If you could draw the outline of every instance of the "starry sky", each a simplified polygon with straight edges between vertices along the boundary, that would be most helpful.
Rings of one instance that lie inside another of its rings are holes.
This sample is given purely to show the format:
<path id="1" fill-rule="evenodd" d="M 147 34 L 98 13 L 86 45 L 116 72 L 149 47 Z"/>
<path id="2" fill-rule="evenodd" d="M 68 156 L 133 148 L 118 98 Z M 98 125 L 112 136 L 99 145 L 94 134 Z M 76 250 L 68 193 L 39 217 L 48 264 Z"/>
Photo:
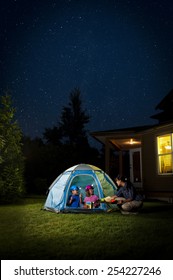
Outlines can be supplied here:
<path id="1" fill-rule="evenodd" d="M 68 105 L 70 92 L 76 87 L 80 89 L 83 107 L 90 116 L 90 121 L 87 127 L 89 131 L 109 130 L 158 123 L 149 117 L 157 112 L 155 107 L 173 87 L 173 1 L 162 0 L 49 0 L 0 0 L 0 95 L 8 88 L 11 90 L 14 105 L 17 109 L 16 116 L 24 134 L 31 137 L 41 137 L 46 127 L 50 128 L 57 124 L 63 107 Z"/>

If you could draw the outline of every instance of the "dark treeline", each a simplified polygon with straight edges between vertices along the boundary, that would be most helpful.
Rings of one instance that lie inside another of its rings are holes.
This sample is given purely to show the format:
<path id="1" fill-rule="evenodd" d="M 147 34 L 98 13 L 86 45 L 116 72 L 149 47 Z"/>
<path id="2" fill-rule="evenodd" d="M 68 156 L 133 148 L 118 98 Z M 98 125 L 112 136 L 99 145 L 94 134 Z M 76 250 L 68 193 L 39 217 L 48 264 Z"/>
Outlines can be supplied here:
<path id="1" fill-rule="evenodd" d="M 31 139 L 30 137 L 23 137 L 23 153 L 25 160 L 25 168 L 24 174 L 26 189 L 27 193 L 45 194 L 48 188 L 55 178 L 65 170 L 74 165 L 81 163 L 89 163 L 103 168 L 103 157 L 97 149 L 92 147 L 91 146 L 88 140 L 88 132 L 85 128 L 87 123 L 90 121 L 90 117 L 82 107 L 81 93 L 79 89 L 76 88 L 70 93 L 68 105 L 63 107 L 60 119 L 57 123 L 57 125 L 51 128 L 45 128 L 42 138 Z"/>
<path id="2" fill-rule="evenodd" d="M 90 117 L 82 107 L 81 93 L 79 89 L 76 88 L 70 93 L 68 105 L 62 108 L 62 112 L 56 126 L 49 128 L 45 128 L 42 138 L 31 139 L 30 137 L 23 136 L 20 128 L 18 124 L 15 120 L 15 109 L 12 105 L 11 95 L 8 90 L 1 98 L 0 109 L 0 201 L 11 201 L 24 194 L 46 194 L 49 186 L 58 175 L 71 166 L 81 163 L 89 163 L 103 168 L 103 156 L 97 149 L 91 146 L 88 140 L 88 132 L 85 128 L 87 123 L 90 121 Z"/>

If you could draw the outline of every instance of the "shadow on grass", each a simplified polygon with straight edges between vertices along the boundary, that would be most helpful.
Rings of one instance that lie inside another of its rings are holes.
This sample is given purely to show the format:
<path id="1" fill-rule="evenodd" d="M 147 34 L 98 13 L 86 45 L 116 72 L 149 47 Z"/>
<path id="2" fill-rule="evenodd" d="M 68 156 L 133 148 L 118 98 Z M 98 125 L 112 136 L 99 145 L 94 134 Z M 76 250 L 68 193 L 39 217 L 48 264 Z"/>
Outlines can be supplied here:
<path id="1" fill-rule="evenodd" d="M 80 245 L 72 241 L 70 243 L 69 238 L 65 237 L 58 240 L 54 239 L 41 240 L 36 238 L 34 243 L 30 244 L 26 241 L 26 244 L 19 244 L 16 252 L 12 251 L 6 252 L 3 256 L 1 253 L 1 259 L 14 259 L 35 260 L 33 259 L 42 260 L 72 260 L 70 259 L 79 260 L 77 259 L 86 260 L 94 259 L 97 260 L 136 260 L 134 259 L 143 260 L 167 260 L 172 259 L 172 245 L 169 247 L 162 246 L 158 247 L 158 244 L 151 243 L 150 246 L 145 246 L 145 244 L 138 244 L 137 247 L 134 241 L 134 244 L 130 244 L 124 243 L 127 245 L 123 247 L 123 240 L 116 241 L 112 238 L 109 237 L 109 241 L 105 236 L 105 244 L 102 244 L 97 241 L 87 246 L 83 241 Z M 84 242 L 91 242 L 91 240 L 87 240 Z M 70 246 L 67 248 L 67 244 Z M 109 242 L 109 244 L 106 243 Z"/>
<path id="2" fill-rule="evenodd" d="M 155 201 L 153 202 L 144 202 L 144 204 L 141 210 L 140 211 L 141 214 L 145 214 L 160 213 L 164 215 L 165 215 L 165 213 L 172 215 L 173 215 L 173 204 L 170 204 L 166 202 L 165 203 L 163 202 L 159 202 Z"/>

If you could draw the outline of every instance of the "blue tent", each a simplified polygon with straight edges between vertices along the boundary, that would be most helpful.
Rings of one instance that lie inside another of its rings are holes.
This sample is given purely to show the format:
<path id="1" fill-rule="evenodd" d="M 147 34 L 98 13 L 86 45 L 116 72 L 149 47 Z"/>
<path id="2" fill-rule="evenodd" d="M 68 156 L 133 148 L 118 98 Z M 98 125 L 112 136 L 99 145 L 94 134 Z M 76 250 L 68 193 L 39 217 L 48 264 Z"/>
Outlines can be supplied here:
<path id="1" fill-rule="evenodd" d="M 104 171 L 97 167 L 92 165 L 86 164 L 80 164 L 72 167 L 66 170 L 56 178 L 49 188 L 49 192 L 43 209 L 58 213 L 61 212 L 99 212 L 106 211 L 110 207 L 114 207 L 108 205 L 105 203 L 100 204 L 99 208 L 91 209 L 84 209 L 83 206 L 77 208 L 73 208 L 67 205 L 68 198 L 70 194 L 70 187 L 73 185 L 80 187 L 80 192 L 83 198 L 85 197 L 85 185 L 93 185 L 94 189 L 94 193 L 100 198 L 115 195 L 117 188 L 112 180 Z"/>

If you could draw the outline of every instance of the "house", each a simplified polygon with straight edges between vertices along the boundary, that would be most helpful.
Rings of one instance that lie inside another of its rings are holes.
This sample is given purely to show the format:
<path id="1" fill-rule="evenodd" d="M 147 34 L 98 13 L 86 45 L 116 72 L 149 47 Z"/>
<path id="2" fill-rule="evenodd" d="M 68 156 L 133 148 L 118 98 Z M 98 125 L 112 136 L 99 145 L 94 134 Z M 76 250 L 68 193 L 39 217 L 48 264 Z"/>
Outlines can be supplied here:
<path id="1" fill-rule="evenodd" d="M 173 202 L 173 106 L 173 89 L 157 106 L 156 108 L 164 111 L 150 118 L 158 119 L 158 124 L 152 125 L 113 130 L 92 132 L 90 135 L 105 146 L 105 170 L 111 177 L 120 174 L 125 174 L 133 182 L 134 186 L 145 193 L 146 198 L 153 198 Z"/>
<path id="2" fill-rule="evenodd" d="M 151 116 L 151 118 L 156 119 L 160 122 L 158 123 L 162 123 L 166 121 L 173 120 L 173 90 L 171 90 L 155 108 L 157 110 L 161 110 L 163 111 L 158 113 L 158 114 Z"/>

